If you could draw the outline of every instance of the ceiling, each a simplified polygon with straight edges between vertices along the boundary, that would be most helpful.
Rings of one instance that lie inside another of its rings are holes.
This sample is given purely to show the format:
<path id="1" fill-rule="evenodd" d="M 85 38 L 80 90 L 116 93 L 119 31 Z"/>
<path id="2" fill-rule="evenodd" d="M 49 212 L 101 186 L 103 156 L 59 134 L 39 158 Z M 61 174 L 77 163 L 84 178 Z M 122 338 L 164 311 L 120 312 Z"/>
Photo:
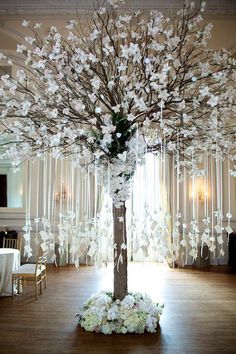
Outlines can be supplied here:
<path id="1" fill-rule="evenodd" d="M 42 15 L 47 16 L 72 15 L 90 12 L 93 8 L 93 4 L 98 2 L 91 0 L 0 0 L 0 17 L 2 20 L 11 18 L 15 18 L 19 16 L 36 16 L 38 17 Z M 165 13 L 171 13 L 182 7 L 183 3 L 183 0 L 126 0 L 126 4 L 121 6 L 125 9 L 147 9 L 145 10 L 154 9 L 158 9 Z M 220 16 L 229 17 L 236 16 L 236 0 L 208 0 L 206 14 L 209 16 Z M 200 2 L 200 0 L 196 0 L 196 2 Z"/>
<path id="2" fill-rule="evenodd" d="M 77 16 L 89 13 L 93 8 L 93 0 L 0 0 L 0 48 L 11 53 L 15 52 L 16 45 L 20 42 L 25 35 L 24 29 L 21 25 L 22 19 L 32 20 L 32 22 L 42 22 L 46 27 L 50 25 L 56 25 L 60 28 L 64 27 L 66 21 Z M 236 56 L 236 0 L 208 0 L 206 14 L 204 17 L 214 25 L 212 33 L 212 38 L 209 42 L 209 47 L 216 49 L 225 48 L 229 50 Z M 146 9 L 146 10 L 157 9 L 166 14 L 175 13 L 178 9 L 182 7 L 184 0 L 126 0 L 126 4 L 122 6 L 127 10 Z"/>

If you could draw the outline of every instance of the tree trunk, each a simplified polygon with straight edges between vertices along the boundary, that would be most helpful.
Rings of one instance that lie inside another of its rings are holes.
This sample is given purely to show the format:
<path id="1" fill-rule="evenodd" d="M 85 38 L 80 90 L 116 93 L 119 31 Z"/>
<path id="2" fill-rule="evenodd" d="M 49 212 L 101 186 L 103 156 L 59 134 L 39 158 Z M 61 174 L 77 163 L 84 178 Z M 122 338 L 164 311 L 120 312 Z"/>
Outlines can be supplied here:
<path id="1" fill-rule="evenodd" d="M 123 248 L 122 245 L 128 246 L 127 245 L 126 222 L 126 209 L 124 202 L 120 208 L 116 208 L 113 203 L 113 219 L 114 241 L 116 247 L 114 250 L 114 298 L 121 300 L 126 296 L 128 292 L 127 281 L 128 281 L 127 276 L 127 248 Z"/>

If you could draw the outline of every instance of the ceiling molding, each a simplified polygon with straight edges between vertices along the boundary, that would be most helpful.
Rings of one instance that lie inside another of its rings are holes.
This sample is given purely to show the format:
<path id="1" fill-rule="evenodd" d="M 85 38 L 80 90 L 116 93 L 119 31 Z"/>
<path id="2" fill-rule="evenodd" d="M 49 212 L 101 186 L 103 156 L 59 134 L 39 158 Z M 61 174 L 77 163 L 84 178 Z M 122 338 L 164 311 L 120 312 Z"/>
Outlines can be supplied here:
<path id="1" fill-rule="evenodd" d="M 92 12 L 94 0 L 19 0 L 0 0 L 0 19 L 16 19 L 20 16 L 40 17 L 43 16 L 74 16 Z M 164 13 L 173 13 L 182 7 L 183 0 L 126 0 L 126 4 L 121 7 L 125 10 L 135 10 L 142 9 L 146 10 L 157 9 Z M 236 0 L 208 0 L 207 3 L 206 15 L 213 16 L 218 16 L 218 15 L 226 17 L 232 16 L 236 16 Z M 195 1 L 199 2 L 200 0 Z"/>

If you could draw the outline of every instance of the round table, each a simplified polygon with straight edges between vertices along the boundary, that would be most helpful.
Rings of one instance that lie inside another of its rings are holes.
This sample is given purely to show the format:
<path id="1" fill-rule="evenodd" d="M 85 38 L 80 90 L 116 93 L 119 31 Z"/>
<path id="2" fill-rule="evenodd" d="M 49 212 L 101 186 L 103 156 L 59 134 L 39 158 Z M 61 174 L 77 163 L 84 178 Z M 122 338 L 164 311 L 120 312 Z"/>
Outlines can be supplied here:
<path id="1" fill-rule="evenodd" d="M 19 268 L 20 264 L 20 251 L 16 249 L 6 248 L 0 248 L 0 296 L 11 296 L 12 294 L 12 271 L 13 271 Z"/>

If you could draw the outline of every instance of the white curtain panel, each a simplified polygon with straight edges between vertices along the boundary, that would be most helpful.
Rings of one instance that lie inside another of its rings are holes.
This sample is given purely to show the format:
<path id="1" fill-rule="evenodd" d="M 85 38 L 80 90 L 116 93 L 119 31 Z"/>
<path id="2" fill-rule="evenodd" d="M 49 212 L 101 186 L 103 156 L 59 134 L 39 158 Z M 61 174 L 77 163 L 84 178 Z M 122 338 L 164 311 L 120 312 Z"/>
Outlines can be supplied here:
<path id="1" fill-rule="evenodd" d="M 138 165 L 135 173 L 133 177 L 133 183 L 131 196 L 126 203 L 127 211 L 127 224 L 128 252 L 129 260 L 140 261 L 164 261 L 163 250 L 167 250 L 168 237 L 165 237 L 167 232 L 170 238 L 170 230 L 166 229 L 163 222 L 167 213 L 170 208 L 170 200 L 166 188 L 166 184 L 161 181 L 161 175 L 162 171 L 160 158 L 150 153 L 146 155 L 145 163 L 142 165 Z M 112 250 L 109 248 L 112 243 L 112 201 L 108 194 L 104 192 L 103 202 L 100 217 L 100 225 L 106 228 L 107 237 L 101 238 L 102 252 L 102 258 L 112 261 Z M 166 175 L 168 183 L 169 175 L 169 171 Z"/>

